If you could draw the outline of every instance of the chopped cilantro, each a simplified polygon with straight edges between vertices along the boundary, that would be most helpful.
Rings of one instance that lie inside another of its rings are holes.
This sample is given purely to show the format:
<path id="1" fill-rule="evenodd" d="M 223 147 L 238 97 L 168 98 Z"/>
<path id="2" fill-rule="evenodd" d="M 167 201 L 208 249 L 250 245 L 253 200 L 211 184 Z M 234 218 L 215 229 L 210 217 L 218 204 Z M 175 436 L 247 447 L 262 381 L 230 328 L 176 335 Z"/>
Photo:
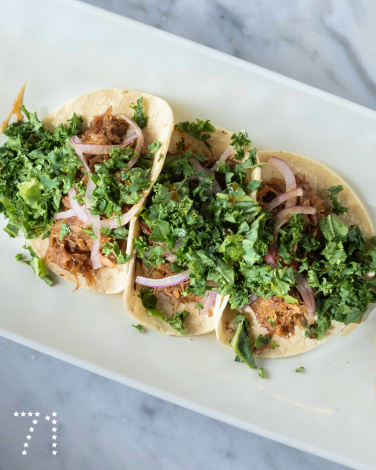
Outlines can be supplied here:
<path id="1" fill-rule="evenodd" d="M 270 345 L 270 347 L 273 351 L 276 347 L 280 347 L 280 345 L 276 344 L 277 343 L 273 340 Z"/>
<path id="2" fill-rule="evenodd" d="M 151 153 L 156 153 L 160 148 L 162 144 L 160 141 L 156 140 L 154 142 L 147 146 L 148 151 Z"/>
<path id="3" fill-rule="evenodd" d="M 259 377 L 263 379 L 265 379 L 265 377 L 264 368 L 260 368 L 259 371 Z"/>
<path id="4" fill-rule="evenodd" d="M 16 261 L 21 261 L 23 257 L 23 254 L 21 253 L 18 254 L 17 253 L 15 257 Z"/>
<path id="5" fill-rule="evenodd" d="M 69 120 L 70 126 L 59 124 L 52 133 L 44 127 L 43 123 L 38 120 L 36 113 L 30 113 L 22 106 L 22 110 L 28 120 L 17 121 L 7 126 L 3 133 L 9 138 L 0 149 L 0 211 L 9 221 L 5 229 L 9 236 L 16 237 L 20 229 L 28 239 L 35 238 L 50 230 L 54 222 L 53 213 L 60 211 L 61 198 L 73 186 L 77 171 L 83 166 L 73 148 L 69 143 L 71 136 L 82 133 L 82 117 L 75 115 Z"/>
<path id="6" fill-rule="evenodd" d="M 235 149 L 236 153 L 235 154 L 234 159 L 239 161 L 243 159 L 245 155 L 244 147 L 250 146 L 252 142 L 248 139 L 248 135 L 247 132 L 241 132 L 241 131 L 237 133 L 239 134 L 233 134 L 231 137 L 231 144 Z M 256 162 L 256 160 L 254 160 L 254 165 Z"/>
<path id="7" fill-rule="evenodd" d="M 197 303 L 195 306 L 196 309 L 204 309 L 204 307 L 201 303 Z"/>
<path id="8" fill-rule="evenodd" d="M 341 215 L 348 212 L 348 209 L 338 202 L 338 194 L 344 189 L 342 185 L 341 185 L 331 187 L 327 190 L 330 194 L 330 196 L 329 197 L 333 205 L 333 210 L 332 208 L 333 213 L 337 215 Z"/>
<path id="9" fill-rule="evenodd" d="M 96 239 L 98 238 L 94 233 L 93 231 L 88 229 L 82 228 L 82 232 L 89 234 L 89 235 L 92 239 Z"/>
<path id="10" fill-rule="evenodd" d="M 203 121 L 196 118 L 196 122 L 190 122 L 188 121 L 177 124 L 176 127 L 179 130 L 197 139 L 202 141 L 210 150 L 212 146 L 207 142 L 210 138 L 212 133 L 214 133 L 216 129 L 211 123 L 210 120 Z"/>
<path id="11" fill-rule="evenodd" d="M 122 239 L 127 240 L 129 231 L 123 226 L 122 226 L 115 229 L 111 229 L 107 227 L 102 227 L 100 228 L 100 232 L 108 237 L 116 239 Z"/>
<path id="12" fill-rule="evenodd" d="M 22 261 L 23 254 L 16 254 L 16 260 L 21 261 L 31 267 L 36 277 L 38 277 L 44 281 L 48 286 L 52 286 L 52 280 L 51 276 L 47 274 L 47 269 L 43 260 L 38 257 L 32 247 L 25 244 L 23 248 L 28 250 L 31 256 L 31 260 Z"/>
<path id="13" fill-rule="evenodd" d="M 304 366 L 300 366 L 302 367 L 299 367 L 296 369 L 295 370 L 296 373 L 300 373 L 301 372 L 305 369 Z"/>
<path id="14" fill-rule="evenodd" d="M 233 348 L 236 354 L 236 362 L 244 362 L 252 369 L 257 369 L 253 356 L 252 352 L 252 348 L 249 337 L 249 329 L 250 323 L 246 316 L 238 312 L 235 316 L 235 327 L 236 327 L 234 335 L 230 342 L 231 347 Z"/>
<path id="15" fill-rule="evenodd" d="M 269 335 L 262 336 L 262 334 L 260 334 L 256 339 L 254 347 L 257 348 L 261 348 L 266 345 L 268 345 L 271 341 L 271 339 Z"/>
<path id="16" fill-rule="evenodd" d="M 67 235 L 71 232 L 70 226 L 63 221 L 60 221 L 60 226 L 59 239 L 60 241 Z M 84 229 L 83 230 L 84 232 Z"/>
<path id="17" fill-rule="evenodd" d="M 143 129 L 147 126 L 148 116 L 146 116 L 143 112 L 143 97 L 141 97 L 137 100 L 136 105 L 131 104 L 130 107 L 131 108 L 135 111 L 135 113 L 132 119 L 134 120 L 141 129 Z"/>
<path id="18" fill-rule="evenodd" d="M 118 245 L 117 241 L 111 242 L 109 241 L 102 245 L 102 253 L 106 256 L 110 255 L 112 253 L 115 257 L 116 259 L 118 264 L 125 264 L 131 258 L 125 252 L 121 251 Z"/>
<path id="19" fill-rule="evenodd" d="M 140 334 L 143 333 L 143 328 L 141 324 L 135 325 L 132 324 L 132 328 L 133 327 L 138 330 L 138 331 Z"/>
<path id="20" fill-rule="evenodd" d="M 267 318 L 267 320 L 270 324 L 272 328 L 274 328 L 276 323 L 276 321 L 274 321 L 270 318 Z"/>

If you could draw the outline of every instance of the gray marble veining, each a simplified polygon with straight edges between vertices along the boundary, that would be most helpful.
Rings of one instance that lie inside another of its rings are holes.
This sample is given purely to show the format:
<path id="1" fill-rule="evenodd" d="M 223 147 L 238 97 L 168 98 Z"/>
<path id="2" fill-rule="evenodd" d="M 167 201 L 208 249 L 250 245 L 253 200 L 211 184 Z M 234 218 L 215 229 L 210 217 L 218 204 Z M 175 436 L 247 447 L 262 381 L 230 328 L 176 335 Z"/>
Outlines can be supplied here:
<path id="1" fill-rule="evenodd" d="M 112 11 L 235 56 L 371 108 L 376 109 L 376 55 L 374 25 L 376 17 L 376 2 L 364 0 L 298 0 L 282 3 L 275 0 L 206 0 L 200 1 L 188 0 L 150 0 L 146 1 L 134 0 L 83 0 L 86 2 Z"/>
<path id="2" fill-rule="evenodd" d="M 248 469 L 263 470 L 287 468 L 293 470 L 340 469 L 344 467 L 290 448 L 181 408 L 39 353 L 2 338 L 0 344 L 0 470 L 53 470 L 140 469 L 147 470 Z M 376 54 L 374 25 L 376 18 L 376 3 L 365 0 L 300 0 L 282 3 L 276 0 L 164 0 L 86 0 L 90 3 L 241 58 L 372 108 L 376 109 Z M 42 420 L 35 426 L 26 457 L 21 454 L 28 430 L 27 418 L 13 415 L 14 411 L 40 411 Z M 51 456 L 51 431 L 44 417 L 53 411 L 57 411 L 57 457 Z"/>
<path id="3" fill-rule="evenodd" d="M 122 385 L 12 342 L 0 337 L 0 470 L 139 470 L 249 470 L 278 470 L 288 468 L 292 470 L 341 470 L 342 466 L 285 446 L 193 412 Z M 51 432 L 53 425 L 44 418 L 56 411 L 57 433 Z M 40 417 L 14 416 L 13 412 L 40 412 Z M 56 435 L 58 455 L 52 456 L 52 435 Z M 24 442 L 29 443 L 27 456 L 22 455 Z M 37 419 L 37 424 L 31 425 L 32 419 Z M 34 426 L 34 432 L 29 432 L 29 426 Z M 25 439 L 28 434 L 32 436 L 30 440 Z"/>

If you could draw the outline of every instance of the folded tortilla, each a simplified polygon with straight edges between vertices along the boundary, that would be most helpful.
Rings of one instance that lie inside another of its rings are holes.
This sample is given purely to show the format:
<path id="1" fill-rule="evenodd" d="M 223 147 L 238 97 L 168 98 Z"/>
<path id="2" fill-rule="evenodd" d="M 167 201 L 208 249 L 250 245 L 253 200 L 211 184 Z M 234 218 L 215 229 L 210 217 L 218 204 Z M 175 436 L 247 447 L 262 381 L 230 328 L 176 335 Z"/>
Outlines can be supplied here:
<path id="1" fill-rule="evenodd" d="M 375 233 L 370 219 L 358 196 L 342 178 L 324 164 L 303 156 L 283 151 L 258 151 L 259 162 L 266 163 L 273 155 L 283 160 L 290 166 L 294 173 L 301 176 L 305 175 L 315 194 L 324 200 L 323 207 L 332 207 L 326 190 L 332 186 L 342 185 L 344 189 L 339 195 L 339 202 L 349 209 L 349 212 L 337 217 L 349 226 L 357 224 L 365 237 L 372 237 Z M 322 340 L 306 338 L 303 330 L 296 326 L 294 334 L 287 338 L 281 337 L 276 334 L 272 338 L 279 347 L 265 349 L 259 355 L 260 357 L 275 358 L 291 356 L 305 352 L 331 339 L 344 329 L 344 323 L 332 321 L 332 324 Z M 230 347 L 228 342 L 232 339 L 234 332 L 234 317 L 237 312 L 231 310 L 228 304 L 228 296 L 225 296 L 216 312 L 216 331 L 217 339 L 223 344 Z M 269 333 L 267 329 L 259 325 L 251 306 L 244 309 L 241 313 L 246 314 L 252 326 L 249 332 L 252 345 L 260 334 L 264 336 Z M 270 165 L 265 165 L 261 172 L 261 178 L 267 181 L 274 177 L 283 178 L 278 169 Z"/>
<path id="2" fill-rule="evenodd" d="M 140 235 L 140 225 L 138 219 L 134 219 L 131 223 L 127 249 L 127 253 L 131 258 L 126 267 L 126 274 L 124 294 L 124 300 L 127 312 L 143 325 L 154 329 L 165 334 L 175 336 L 181 336 L 181 334 L 159 319 L 154 317 L 148 317 L 138 294 L 142 286 L 135 284 L 135 280 L 138 275 L 143 276 L 142 268 L 137 260 L 133 246 L 132 239 Z M 169 319 L 176 313 L 179 313 L 185 310 L 190 312 L 184 323 L 187 335 L 199 335 L 208 333 L 214 330 L 215 326 L 215 312 L 219 309 L 223 299 L 221 296 L 217 295 L 215 303 L 212 309 L 212 316 L 199 314 L 203 311 L 195 308 L 196 302 L 186 303 L 179 303 L 173 306 L 170 302 L 169 297 L 161 293 L 158 298 L 157 308 L 163 311 Z M 194 154 L 200 150 L 207 156 L 209 152 L 208 148 L 200 141 L 175 129 L 174 130 L 171 137 L 168 153 L 173 154 L 177 153 L 177 147 L 179 142 L 183 141 L 185 145 L 185 150 L 191 150 Z M 216 128 L 209 141 L 212 147 L 211 152 L 218 160 L 225 150 L 230 144 L 233 133 L 219 128 Z M 261 173 L 259 168 L 248 170 L 248 179 L 259 179 Z M 251 148 L 245 148 L 246 156 L 244 159 L 248 158 L 248 150 Z M 234 156 L 235 152 L 230 155 L 230 158 Z"/>
<path id="3" fill-rule="evenodd" d="M 173 114 L 169 105 L 162 99 L 152 95 L 136 91 L 118 89 L 120 90 L 103 90 L 87 93 L 65 104 L 60 108 L 46 117 L 43 121 L 47 129 L 52 130 L 61 123 L 66 124 L 68 119 L 72 117 L 74 113 L 83 117 L 83 132 L 87 130 L 93 117 L 103 114 L 111 104 L 113 115 L 124 114 L 133 118 L 134 110 L 130 108 L 131 103 L 135 104 L 138 99 L 143 97 L 143 106 L 144 112 L 148 117 L 147 127 L 143 129 L 145 147 L 157 139 L 163 144 L 155 154 L 153 164 L 148 177 L 154 184 L 162 168 L 173 128 Z M 110 294 L 115 294 L 123 291 L 125 278 L 125 265 L 120 265 L 113 268 L 103 267 L 92 273 L 96 281 L 92 286 L 88 286 L 85 277 L 78 274 L 80 287 L 95 292 Z M 62 269 L 52 262 L 47 262 L 47 267 L 53 272 L 71 283 L 76 285 L 76 279 L 74 275 Z M 30 240 L 31 245 L 39 257 L 43 259 L 46 253 L 49 243 L 49 238 L 43 240 L 39 239 Z M 147 195 L 151 190 L 152 185 L 145 193 Z"/>

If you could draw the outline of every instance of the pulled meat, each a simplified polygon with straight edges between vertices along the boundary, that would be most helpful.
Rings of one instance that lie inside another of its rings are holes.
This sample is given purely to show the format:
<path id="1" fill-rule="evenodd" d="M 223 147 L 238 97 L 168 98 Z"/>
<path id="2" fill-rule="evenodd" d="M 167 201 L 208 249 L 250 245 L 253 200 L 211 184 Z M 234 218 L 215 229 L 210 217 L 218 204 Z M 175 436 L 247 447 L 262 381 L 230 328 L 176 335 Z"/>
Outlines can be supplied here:
<path id="1" fill-rule="evenodd" d="M 292 288 L 289 293 L 298 300 L 298 304 L 292 304 L 288 303 L 283 299 L 274 296 L 268 299 L 260 298 L 253 302 L 251 308 L 255 313 L 258 323 L 267 329 L 271 337 L 275 334 L 281 337 L 287 337 L 294 333 L 295 326 L 300 326 L 306 322 L 305 317 L 307 313 L 307 307 L 296 288 Z M 321 236 L 321 231 L 317 221 L 327 216 L 330 210 L 324 208 L 322 199 L 314 194 L 312 187 L 306 179 L 305 175 L 301 176 L 295 175 L 297 187 L 303 188 L 303 195 L 297 198 L 297 205 L 310 206 L 316 208 L 317 212 L 315 215 L 304 215 L 305 220 L 304 231 L 309 232 L 316 238 Z M 285 180 L 278 178 L 273 178 L 268 181 L 263 181 L 257 193 L 257 200 L 261 207 L 265 207 L 276 197 L 282 194 L 286 191 Z M 284 208 L 286 203 L 284 202 L 271 211 L 274 215 Z M 259 353 L 269 345 L 260 348 L 256 348 L 254 352 Z M 292 266 L 297 270 L 297 266 Z"/>
<path id="2" fill-rule="evenodd" d="M 198 302 L 202 302 L 202 297 L 193 294 L 183 295 L 182 294 L 189 287 L 190 281 L 188 280 L 173 286 L 161 288 L 154 288 L 153 293 L 158 297 L 162 293 L 168 296 L 172 302 L 177 301 L 183 303 Z M 147 272 L 143 264 L 142 264 L 145 276 L 154 279 L 164 279 L 167 277 L 177 275 L 170 268 L 168 263 L 164 264 L 158 264 L 156 268 L 150 273 Z"/>
<path id="3" fill-rule="evenodd" d="M 281 337 L 286 337 L 294 333 L 295 325 L 300 326 L 307 311 L 307 306 L 301 299 L 299 294 L 295 294 L 295 298 L 299 301 L 297 304 L 288 303 L 283 299 L 274 296 L 268 299 L 259 298 L 252 303 L 251 307 L 255 314 L 260 325 L 266 328 L 271 335 L 276 334 Z"/>
<path id="4" fill-rule="evenodd" d="M 45 259 L 54 263 L 62 269 L 67 271 L 74 275 L 76 279 L 76 290 L 79 286 L 78 274 L 84 276 L 89 286 L 93 285 L 96 282 L 92 272 L 92 266 L 90 258 L 94 240 L 86 233 L 81 230 L 84 228 L 88 228 L 77 216 L 62 220 L 70 226 L 70 233 L 60 240 L 60 220 L 54 223 L 49 239 L 49 245 Z M 128 130 L 128 123 L 119 117 L 112 115 L 112 106 L 110 106 L 104 114 L 94 117 L 88 129 L 82 137 L 82 142 L 86 144 L 103 145 L 114 145 L 121 144 Z M 101 163 L 109 158 L 109 155 L 95 155 L 83 154 L 91 171 L 94 172 L 94 165 Z M 100 258 L 103 265 L 108 267 L 113 268 L 117 265 L 116 257 L 112 254 L 105 256 L 100 253 Z M 66 210 L 71 209 L 68 197 L 66 196 L 62 198 L 62 204 Z M 118 240 L 118 244 L 121 251 L 126 249 L 126 240 Z M 125 203 L 122 207 L 122 213 L 128 212 L 132 206 Z M 101 233 L 101 245 L 107 242 L 108 238 Z M 78 174 L 78 178 L 81 177 L 85 184 L 87 183 L 86 176 Z"/>
<path id="5" fill-rule="evenodd" d="M 304 175 L 303 176 L 295 175 L 297 187 L 301 187 L 303 190 L 303 195 L 297 198 L 297 205 L 310 206 L 317 209 L 317 213 L 314 215 L 305 216 L 306 220 L 316 224 L 318 219 L 321 219 L 328 215 L 329 211 L 323 207 L 323 200 L 314 193 L 311 186 Z M 284 180 L 277 178 L 272 178 L 271 180 L 262 182 L 260 188 L 257 193 L 257 200 L 261 207 L 265 207 L 276 197 L 284 193 L 286 186 Z M 284 202 L 271 211 L 273 215 L 274 215 L 286 206 Z"/>
<path id="6" fill-rule="evenodd" d="M 86 233 L 81 230 L 86 227 L 81 220 L 75 216 L 67 219 L 62 220 L 69 225 L 71 232 L 59 241 L 60 233 L 60 220 L 54 223 L 49 239 L 49 246 L 46 253 L 45 259 L 56 264 L 62 269 L 67 271 L 74 275 L 76 279 L 76 290 L 79 286 L 78 272 L 84 276 L 89 286 L 93 285 L 95 280 L 92 274 L 92 267 L 90 259 L 90 255 L 94 240 Z"/>
<path id="7" fill-rule="evenodd" d="M 128 123 L 123 119 L 112 114 L 112 106 L 110 106 L 105 113 L 102 114 L 93 118 L 88 129 L 82 137 L 82 142 L 86 144 L 101 145 L 118 145 L 122 143 L 123 139 L 127 132 L 129 127 Z M 95 155 L 83 154 L 91 171 L 94 172 L 94 166 L 108 159 L 110 155 Z"/>

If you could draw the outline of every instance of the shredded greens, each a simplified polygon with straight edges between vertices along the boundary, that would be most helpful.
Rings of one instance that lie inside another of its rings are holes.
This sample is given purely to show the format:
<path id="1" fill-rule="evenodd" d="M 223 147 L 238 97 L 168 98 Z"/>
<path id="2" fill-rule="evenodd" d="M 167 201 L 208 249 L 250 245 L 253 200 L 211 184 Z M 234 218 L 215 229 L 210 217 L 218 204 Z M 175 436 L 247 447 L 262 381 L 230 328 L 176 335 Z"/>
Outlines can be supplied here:
<path id="1" fill-rule="evenodd" d="M 272 215 L 252 198 L 251 193 L 260 187 L 260 181 L 250 180 L 248 172 L 257 166 L 255 149 L 248 150 L 251 144 L 245 132 L 232 135 L 232 144 L 236 151 L 236 159 L 243 161 L 235 166 L 220 162 L 215 173 L 207 176 L 205 170 L 199 173 L 199 180 L 191 180 L 196 174 L 192 164 L 194 158 L 204 163 L 208 159 L 201 153 L 195 154 L 190 150 L 183 151 L 181 145 L 178 154 L 166 156 L 165 164 L 140 219 L 153 231 L 149 239 L 155 243 L 152 247 L 143 234 L 134 240 L 134 248 L 150 274 L 157 265 L 165 263 L 164 248 L 175 253 L 174 271 L 189 269 L 190 283 L 184 294 L 205 295 L 207 281 L 213 281 L 218 284 L 219 295 L 228 295 L 231 309 L 240 309 L 248 303 L 251 294 L 267 299 L 273 296 L 285 299 L 286 303 L 298 303 L 297 299 L 289 293 L 296 284 L 295 279 L 300 272 L 308 279 L 308 285 L 314 289 L 316 302 L 316 319 L 314 325 L 308 327 L 305 333 L 307 337 L 322 339 L 333 320 L 347 324 L 360 321 L 370 302 L 376 302 L 375 281 L 364 278 L 366 273 L 376 271 L 376 237 L 369 239 L 364 238 L 358 226 L 347 227 L 335 214 L 342 214 L 348 210 L 338 203 L 337 197 L 342 187 L 329 188 L 333 205 L 333 213 L 319 220 L 317 228 L 321 235 L 316 237 L 304 229 L 305 219 L 301 214 L 293 214 L 287 223 L 280 229 L 277 247 L 277 260 L 279 267 L 274 269 L 263 260 L 272 241 L 275 222 Z M 246 340 L 248 326 L 245 319 L 236 314 L 236 329 L 231 343 L 237 355 L 235 360 L 245 362 L 253 368 L 252 347 Z M 179 123 L 178 129 L 202 140 L 202 132 L 210 130 L 209 121 Z M 267 335 L 256 338 L 255 348 L 267 346 L 273 349 L 279 346 Z M 216 177 L 222 188 L 221 192 L 213 194 L 213 181 Z M 276 324 L 270 319 L 271 327 Z"/>

